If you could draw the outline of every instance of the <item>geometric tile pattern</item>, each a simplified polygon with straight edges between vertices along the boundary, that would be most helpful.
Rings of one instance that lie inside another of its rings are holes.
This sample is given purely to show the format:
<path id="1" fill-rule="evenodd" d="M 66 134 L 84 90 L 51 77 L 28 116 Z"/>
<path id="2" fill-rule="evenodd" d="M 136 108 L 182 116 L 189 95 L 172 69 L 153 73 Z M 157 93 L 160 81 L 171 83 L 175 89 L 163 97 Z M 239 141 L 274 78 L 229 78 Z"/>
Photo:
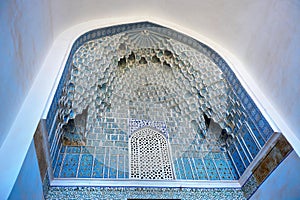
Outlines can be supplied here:
<path id="1" fill-rule="evenodd" d="M 196 180 L 234 180 L 238 178 L 238 174 L 234 171 L 234 167 L 230 159 L 226 159 L 225 153 L 217 153 L 213 154 L 211 153 L 202 158 L 191 158 L 185 157 L 179 158 L 174 161 L 174 171 L 176 174 L 177 179 Z"/>
<path id="2" fill-rule="evenodd" d="M 56 199 L 75 199 L 79 200 L 92 199 L 150 199 L 181 199 L 185 200 L 202 199 L 227 200 L 244 200 L 245 198 L 241 190 L 233 188 L 233 189 L 228 188 L 218 189 L 209 189 L 201 188 L 203 189 L 189 188 L 160 188 L 120 187 L 50 187 L 49 191 L 45 195 L 45 199 L 49 200 Z"/>
<path id="3" fill-rule="evenodd" d="M 259 185 L 258 184 L 253 176 L 251 175 L 248 179 L 247 181 L 242 188 L 242 190 L 244 194 L 244 196 L 248 199 L 250 198 L 252 194 L 256 191 Z"/>
<path id="4" fill-rule="evenodd" d="M 130 178 L 137 179 L 173 179 L 173 172 L 171 163 L 171 159 L 169 150 L 169 146 L 165 137 L 159 132 L 149 128 L 144 128 L 139 130 L 132 135 L 130 139 Z"/>
<path id="5" fill-rule="evenodd" d="M 167 139 L 168 137 L 167 127 L 166 124 L 163 122 L 155 121 L 143 120 L 133 119 L 129 119 L 129 124 L 128 122 L 129 130 L 129 136 L 130 136 L 136 131 L 144 127 L 150 127 L 154 128 L 164 135 Z"/>
<path id="6" fill-rule="evenodd" d="M 168 188 L 160 187 L 156 188 L 138 187 L 49 187 L 49 178 L 47 175 L 44 181 L 44 191 L 45 199 L 68 199 L 72 196 L 76 196 L 79 199 L 124 199 L 133 198 L 131 199 L 140 198 L 149 198 L 164 199 L 168 198 L 177 199 L 249 199 L 260 186 L 263 182 L 282 161 L 292 152 L 292 148 L 283 135 L 280 135 L 276 141 L 273 148 L 269 150 L 266 156 L 260 164 L 254 170 L 252 174 L 241 188 L 215 188 L 211 189 L 201 188 Z M 202 163 L 197 163 L 196 166 L 203 167 Z M 75 149 L 70 150 L 70 152 L 79 152 Z"/>
<path id="7" fill-rule="evenodd" d="M 44 181 L 44 191 L 45 199 L 65 199 L 69 196 L 75 196 L 80 199 L 88 199 L 92 198 L 99 199 L 95 195 L 101 194 L 101 199 L 106 198 L 122 199 L 131 198 L 169 198 L 192 199 L 249 199 L 252 195 L 260 186 L 263 182 L 282 161 L 292 152 L 292 148 L 283 135 L 280 135 L 276 141 L 273 148 L 269 150 L 266 156 L 260 164 L 254 169 L 253 173 L 242 187 L 233 189 L 225 188 L 220 188 L 208 189 L 202 188 L 198 189 L 194 188 L 165 188 L 161 187 L 157 188 L 149 188 L 145 187 L 141 188 L 137 187 L 49 187 L 49 178 L 47 175 Z M 199 162 L 196 166 L 203 166 Z M 72 152 L 76 152 L 79 150 L 73 149 Z M 150 192 L 152 197 L 147 196 Z"/>
<path id="8" fill-rule="evenodd" d="M 128 158 L 125 158 L 125 156 L 112 154 L 105 152 L 109 150 L 108 148 L 104 148 L 77 146 L 62 146 L 61 152 L 58 159 L 57 164 L 54 171 L 54 177 L 65 178 L 104 178 L 123 179 L 129 177 L 128 168 L 124 165 L 128 166 Z"/>

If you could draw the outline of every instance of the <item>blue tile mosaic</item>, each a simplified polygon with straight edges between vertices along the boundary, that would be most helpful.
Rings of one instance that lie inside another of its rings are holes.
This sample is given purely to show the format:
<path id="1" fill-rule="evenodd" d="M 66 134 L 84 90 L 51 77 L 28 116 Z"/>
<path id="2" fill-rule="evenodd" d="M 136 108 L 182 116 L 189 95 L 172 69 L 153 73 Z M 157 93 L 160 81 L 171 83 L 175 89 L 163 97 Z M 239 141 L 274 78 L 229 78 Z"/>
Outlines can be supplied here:
<path id="1" fill-rule="evenodd" d="M 239 139 L 239 143 L 243 149 L 243 150 L 247 157 L 250 162 L 252 162 L 253 158 L 251 156 L 253 155 L 250 155 L 250 153 L 246 145 L 245 144 L 244 140 L 240 138 Z"/>
<path id="2" fill-rule="evenodd" d="M 242 190 L 244 194 L 245 198 L 249 199 L 251 196 L 255 191 L 258 187 L 259 186 L 253 175 L 251 175 L 248 179 L 246 183 L 243 185 Z"/>
<path id="3" fill-rule="evenodd" d="M 116 177 L 121 178 L 125 178 L 125 174 L 124 171 L 122 171 L 118 170 L 118 176 Z"/>
<path id="4" fill-rule="evenodd" d="M 202 159 L 200 158 L 195 158 L 193 159 L 195 164 L 193 170 L 194 168 L 194 171 L 197 175 L 199 180 L 207 180 L 208 178 L 206 172 L 205 166 Z"/>
<path id="5" fill-rule="evenodd" d="M 104 168 L 103 178 L 109 178 L 109 172 L 110 168 L 105 165 Z"/>
<path id="6" fill-rule="evenodd" d="M 231 171 L 228 166 L 226 161 L 224 160 L 219 159 L 215 159 L 214 161 L 218 172 L 219 172 L 219 177 L 220 175 L 221 180 L 233 180 L 234 178 L 231 173 Z"/>
<path id="7" fill-rule="evenodd" d="M 57 164 L 56 162 L 53 168 L 54 170 L 55 168 L 54 173 L 54 177 L 59 177 L 59 175 L 61 168 L 62 162 L 64 155 L 65 154 L 59 154 L 59 158 L 58 156 Z"/>
<path id="8" fill-rule="evenodd" d="M 109 171 L 109 178 L 116 178 L 117 176 L 117 170 L 115 168 L 111 168 Z"/>
<path id="9" fill-rule="evenodd" d="M 226 161 L 231 172 L 233 177 L 234 177 L 235 180 L 238 180 L 239 179 L 239 175 L 235 166 L 234 165 L 233 161 L 230 156 L 229 153 L 229 152 L 225 153 L 224 154 L 224 155 L 226 159 Z"/>
<path id="10" fill-rule="evenodd" d="M 199 180 L 199 177 L 197 173 L 198 173 L 194 162 L 193 158 L 189 158 L 190 162 L 190 166 L 191 170 L 193 173 L 193 179 L 198 180 Z"/>
<path id="11" fill-rule="evenodd" d="M 191 166 L 189 160 L 189 158 L 181 158 L 183 165 L 183 167 L 185 171 L 185 175 L 186 179 L 188 179 L 193 180 L 194 178 Z"/>
<path id="12" fill-rule="evenodd" d="M 94 158 L 94 162 L 93 171 L 92 178 L 103 178 L 104 176 L 103 177 L 104 166 L 103 162 L 99 161 L 97 158 L 97 157 Z"/>
<path id="13" fill-rule="evenodd" d="M 81 147 L 79 146 L 67 146 L 66 148 L 66 152 L 69 153 L 80 153 L 81 151 Z"/>
<path id="14" fill-rule="evenodd" d="M 261 136 L 259 132 L 250 119 L 248 122 L 249 127 L 250 125 L 250 130 L 251 130 L 255 137 L 258 141 L 261 147 L 263 147 L 265 143 L 265 141 L 262 136 Z"/>
<path id="15" fill-rule="evenodd" d="M 117 178 L 126 178 L 125 167 L 125 165 L 124 158 L 125 160 L 124 156 L 119 156 L 118 165 L 118 173 Z M 127 179 L 128 177 L 128 172 L 127 174 Z"/>
<path id="16" fill-rule="evenodd" d="M 130 135 L 137 130 L 144 127 L 150 127 L 154 128 L 158 130 L 168 138 L 168 134 L 167 127 L 165 123 L 165 122 L 152 121 L 148 120 L 143 120 L 131 119 L 129 122 L 129 135 Z"/>
<path id="17" fill-rule="evenodd" d="M 55 121 L 53 126 L 53 130 L 52 131 L 48 131 L 49 134 L 50 132 L 49 139 L 49 143 L 52 144 L 53 144 L 53 139 L 54 141 L 56 131 L 55 131 L 57 127 L 57 122 Z"/>
<path id="18" fill-rule="evenodd" d="M 91 155 L 87 155 L 85 154 L 81 156 L 79 169 L 78 172 L 78 176 L 76 177 L 81 178 L 90 178 L 92 173 L 93 160 L 93 156 Z"/>
<path id="19" fill-rule="evenodd" d="M 245 130 L 246 132 L 244 134 L 243 138 L 245 143 L 249 150 L 252 155 L 252 157 L 254 157 L 258 154 L 259 150 L 259 149 L 256 144 L 256 143 L 250 134 L 247 130 Z"/>
<path id="20" fill-rule="evenodd" d="M 63 162 L 61 170 L 60 177 L 65 178 L 72 178 L 76 177 L 77 171 L 78 171 L 79 155 L 77 154 L 66 154 Z"/>
<path id="21" fill-rule="evenodd" d="M 57 151 L 54 152 L 54 157 L 53 155 L 54 158 L 52 162 L 52 167 L 55 168 L 56 164 L 58 161 L 57 159 L 60 153 L 61 152 L 57 150 Z"/>
<path id="22" fill-rule="evenodd" d="M 95 151 L 96 147 L 86 146 L 82 146 L 81 149 L 81 154 L 89 154 L 93 155 Z"/>
<path id="23" fill-rule="evenodd" d="M 118 170 L 118 161 L 117 163 L 118 159 L 117 156 L 113 155 L 111 155 L 110 158 L 110 162 L 109 166 L 111 167 L 111 170 L 115 171 L 113 173 L 117 172 L 116 171 L 117 168 Z M 116 175 L 117 174 L 114 174 L 114 179 Z M 111 171 L 110 176 L 112 173 Z M 112 176 L 111 178 L 113 178 Z"/>
<path id="24" fill-rule="evenodd" d="M 54 199 L 72 199 L 73 196 L 76 200 L 95 199 L 155 199 L 176 199 L 189 200 L 198 199 L 229 200 L 244 200 L 245 198 L 241 189 L 235 188 L 217 188 L 211 189 L 203 188 L 199 189 L 189 188 L 157 188 L 143 187 L 145 188 L 137 187 L 50 187 L 49 190 L 45 196 L 45 199 L 49 200 Z"/>
<path id="25" fill-rule="evenodd" d="M 67 151 L 65 151 L 67 147 L 62 145 L 60 151 L 60 153 L 65 153 Z"/>
<path id="26" fill-rule="evenodd" d="M 239 179 L 239 175 L 234 165 L 231 160 L 227 160 L 228 165 L 234 179 L 234 180 L 238 180 Z"/>
<path id="27" fill-rule="evenodd" d="M 205 157 L 207 158 L 204 158 L 204 162 L 206 166 L 208 176 L 209 180 L 220 180 L 220 178 L 218 174 L 217 170 L 214 163 L 212 159 L 208 157 L 209 158 Z"/>
<path id="28" fill-rule="evenodd" d="M 246 157 L 246 153 L 245 149 L 242 148 L 239 141 L 238 141 L 234 144 L 236 144 L 237 149 L 240 154 L 240 155 L 246 166 L 248 166 L 250 163 L 248 156 L 248 154 Z"/>
<path id="29" fill-rule="evenodd" d="M 238 152 L 238 151 L 235 150 L 234 152 L 231 152 L 231 154 L 233 161 L 234 162 L 236 167 L 239 172 L 240 176 L 241 175 L 244 173 L 245 169 L 246 169 L 244 164 Z"/>
<path id="30" fill-rule="evenodd" d="M 184 176 L 184 172 L 182 172 L 182 168 L 180 164 L 179 165 L 178 160 L 177 158 L 174 162 L 173 166 L 174 166 L 175 177 L 178 179 L 184 179 L 185 175 Z"/>

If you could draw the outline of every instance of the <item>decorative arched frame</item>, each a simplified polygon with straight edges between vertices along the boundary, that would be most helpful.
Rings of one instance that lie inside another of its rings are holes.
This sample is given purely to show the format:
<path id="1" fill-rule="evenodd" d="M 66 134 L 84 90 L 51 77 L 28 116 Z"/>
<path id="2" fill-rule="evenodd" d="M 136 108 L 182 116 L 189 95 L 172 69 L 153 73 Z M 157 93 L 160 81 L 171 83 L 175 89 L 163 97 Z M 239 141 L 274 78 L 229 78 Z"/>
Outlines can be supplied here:
<path id="1" fill-rule="evenodd" d="M 46 125 L 49 133 L 49 139 L 52 162 L 55 177 L 61 173 L 55 174 L 57 168 L 61 169 L 60 165 L 64 161 L 60 154 L 64 149 L 61 139 L 62 135 L 61 129 L 69 120 L 78 116 L 80 123 L 87 123 L 79 117 L 85 114 L 86 106 L 80 111 L 74 114 L 69 110 L 62 115 L 61 108 L 67 107 L 64 101 L 64 88 L 68 88 L 69 80 L 74 72 L 74 57 L 81 47 L 91 41 L 107 37 L 113 37 L 118 34 L 134 32 L 139 31 L 143 34 L 148 34 L 148 30 L 153 34 L 181 44 L 185 47 L 205 56 L 212 64 L 218 68 L 221 78 L 226 85 L 227 101 L 229 106 L 221 113 L 221 117 L 214 117 L 209 114 L 209 110 L 203 110 L 206 116 L 215 120 L 227 133 L 224 140 L 226 153 L 225 159 L 229 160 L 233 163 L 231 171 L 235 171 L 230 179 L 238 179 L 249 165 L 274 132 L 251 98 L 242 86 L 234 73 L 224 59 L 208 46 L 185 35 L 159 25 L 148 22 L 135 23 L 115 26 L 90 31 L 79 37 L 74 43 L 72 48 L 51 106 L 47 116 Z M 214 154 L 205 157 L 208 163 L 212 160 L 215 166 L 218 167 L 217 158 L 220 155 Z M 202 134 L 205 134 L 203 120 L 199 121 L 195 120 L 190 124 L 202 127 Z M 209 170 L 206 171 L 209 180 L 214 180 L 213 176 L 208 175 Z M 124 56 L 125 61 L 128 61 L 130 54 Z M 118 60 L 118 64 L 122 65 L 122 58 Z M 185 164 L 185 160 L 180 158 L 183 165 Z M 175 174 L 180 166 L 175 167 Z M 219 177 L 215 179 L 222 179 L 219 171 Z M 81 141 L 84 141 L 84 133 L 82 136 Z M 189 179 L 186 173 L 184 179 Z M 176 177 L 183 177 L 180 173 Z M 215 108 L 219 105 L 210 105 Z M 165 55 L 170 53 L 164 51 Z M 167 61 L 166 65 L 171 65 Z"/>

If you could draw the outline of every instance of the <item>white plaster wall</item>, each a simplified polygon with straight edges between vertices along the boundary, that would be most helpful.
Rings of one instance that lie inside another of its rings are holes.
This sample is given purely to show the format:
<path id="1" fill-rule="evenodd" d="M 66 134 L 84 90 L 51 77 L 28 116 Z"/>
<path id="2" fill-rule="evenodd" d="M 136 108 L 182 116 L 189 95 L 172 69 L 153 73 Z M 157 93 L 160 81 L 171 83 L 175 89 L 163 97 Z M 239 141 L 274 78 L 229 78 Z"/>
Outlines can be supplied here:
<path id="1" fill-rule="evenodd" d="M 261 200 L 259 199 L 268 200 L 281 200 L 286 199 L 284 200 L 300 199 L 300 188 L 299 184 L 300 176 L 299 167 L 300 163 L 300 159 L 294 150 L 275 170 L 265 181 L 252 196 L 250 199 L 253 200 Z"/>
<path id="2" fill-rule="evenodd" d="M 286 125 L 278 123 L 281 127 L 284 134 L 297 150 L 299 155 L 300 121 L 300 106 L 299 102 L 300 92 L 300 36 L 300 27 L 297 25 L 300 19 L 300 2 L 296 0 L 278 1 L 274 0 L 266 7 L 266 11 L 262 12 L 263 16 L 259 19 L 255 17 L 255 19 L 261 21 L 259 25 L 256 29 L 245 51 L 244 55 L 239 56 L 241 60 L 245 60 L 248 73 L 252 76 L 259 88 L 265 95 L 283 120 Z M 296 144 L 295 139 L 290 133 L 295 134 L 298 140 Z M 278 118 L 274 114 L 274 119 Z"/>
<path id="3" fill-rule="evenodd" d="M 5 0 L 0 2 L 0 147 L 5 139 L 28 92 L 38 72 L 41 67 L 53 41 L 52 27 L 50 17 L 50 8 L 48 0 L 33 0 L 29 1 L 17 0 L 13 1 Z"/>

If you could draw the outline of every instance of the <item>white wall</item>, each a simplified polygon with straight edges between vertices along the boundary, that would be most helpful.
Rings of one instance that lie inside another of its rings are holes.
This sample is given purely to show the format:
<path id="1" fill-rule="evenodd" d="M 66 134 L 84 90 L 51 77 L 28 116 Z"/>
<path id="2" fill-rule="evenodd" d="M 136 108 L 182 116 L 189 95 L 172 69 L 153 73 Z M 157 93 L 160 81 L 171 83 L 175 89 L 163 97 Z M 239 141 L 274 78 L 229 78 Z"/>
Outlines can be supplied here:
<path id="1" fill-rule="evenodd" d="M 5 139 L 28 92 L 37 74 L 41 67 L 53 41 L 52 24 L 50 17 L 50 7 L 47 0 L 37 0 L 27 1 L 17 0 L 15 1 L 5 0 L 0 2 L 0 147 Z"/>
<path id="2" fill-rule="evenodd" d="M 299 187 L 300 173 L 299 169 L 300 163 L 300 159 L 297 154 L 293 151 L 275 170 L 265 181 L 252 196 L 250 199 L 253 200 L 284 200 L 282 199 L 290 200 L 295 199 L 295 200 L 300 198 L 300 185 Z"/>
<path id="3" fill-rule="evenodd" d="M 39 72 L 50 49 L 53 42 L 53 35 L 50 6 L 48 0 L 33 0 L 29 1 L 21 0 L 4 0 L 0 2 L 0 160 L 0 199 L 6 199 L 8 196 L 17 178 L 31 142 L 34 131 L 37 125 L 37 120 L 33 121 L 30 117 L 36 111 L 34 106 L 36 102 L 32 101 L 33 107 L 26 111 L 21 119 L 17 120 L 18 115 L 22 110 L 26 103 L 24 103 Z M 39 103 L 37 96 L 31 96 L 32 99 L 36 99 Z M 31 121 L 26 121 L 27 117 Z"/>

